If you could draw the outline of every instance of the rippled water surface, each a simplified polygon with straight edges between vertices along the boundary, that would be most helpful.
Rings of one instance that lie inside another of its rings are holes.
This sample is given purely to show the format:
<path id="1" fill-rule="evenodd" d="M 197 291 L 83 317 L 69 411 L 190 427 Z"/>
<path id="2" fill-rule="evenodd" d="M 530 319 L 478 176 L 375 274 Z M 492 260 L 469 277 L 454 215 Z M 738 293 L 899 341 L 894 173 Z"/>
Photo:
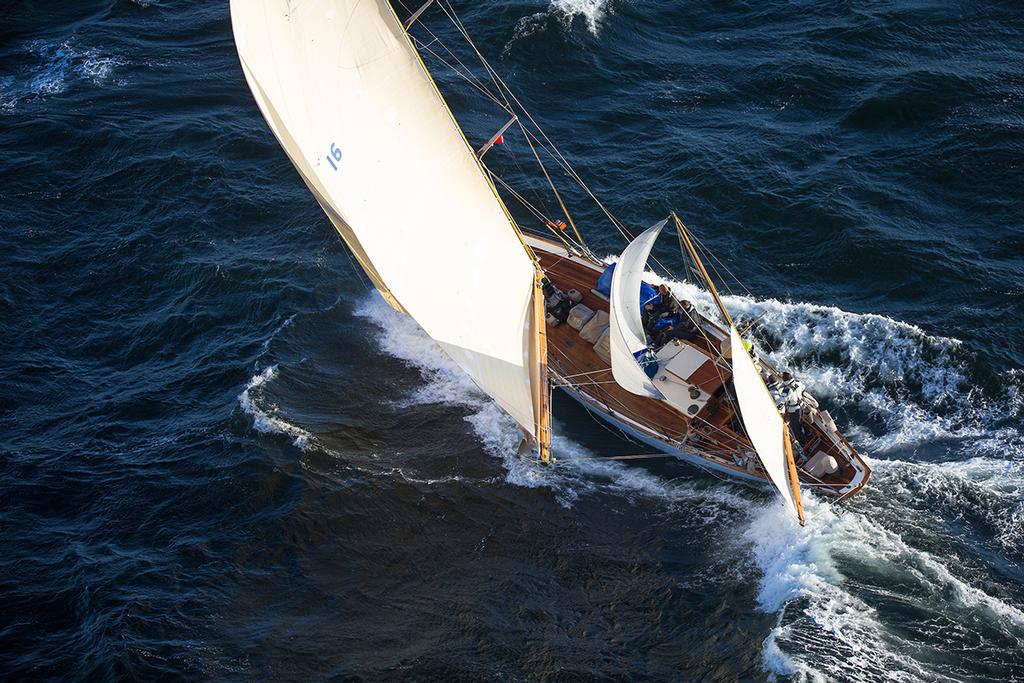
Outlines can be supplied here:
<path id="1" fill-rule="evenodd" d="M 59 3 L 11 3 L 0 21 L 0 333 L 0 677 L 8 679 L 429 680 L 649 680 L 1024 681 L 1024 18 L 1010 2 L 651 2 L 604 0 L 505 0 L 455 3 L 478 44 L 612 210 L 636 229 L 675 211 L 745 284 L 728 303 L 747 318 L 763 314 L 760 343 L 798 372 L 870 459 L 876 475 L 867 492 L 841 507 L 809 498 L 810 524 L 797 529 L 773 497 L 667 461 L 631 465 L 598 457 L 638 450 L 612 435 L 565 398 L 555 400 L 558 466 L 546 472 L 516 457 L 513 426 L 409 319 L 397 315 L 372 293 L 262 121 L 240 72 L 225 2 L 79 0 Z M 487 139 L 503 117 L 440 67 L 437 77 L 472 141 Z M 609 256 L 623 248 L 615 230 L 567 188 L 592 247 Z M 524 148 L 512 135 L 491 163 L 504 164 Z M 679 263 L 671 239 L 658 246 L 659 260 Z M 426 24 L 454 39 L 436 11 Z M 705 296 L 682 281 L 674 285 L 701 304 Z"/>

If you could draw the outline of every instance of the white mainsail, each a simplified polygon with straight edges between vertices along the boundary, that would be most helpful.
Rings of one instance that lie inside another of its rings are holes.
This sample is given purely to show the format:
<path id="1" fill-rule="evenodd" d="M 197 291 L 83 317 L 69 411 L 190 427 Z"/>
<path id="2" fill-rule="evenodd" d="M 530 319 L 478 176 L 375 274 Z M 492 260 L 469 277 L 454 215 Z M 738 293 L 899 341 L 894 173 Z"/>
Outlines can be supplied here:
<path id="1" fill-rule="evenodd" d="M 777 407 L 744 345 L 736 327 L 731 326 L 731 348 L 733 379 L 743 424 L 768 476 L 789 507 L 799 515 L 790 480 L 785 442 L 786 437 L 784 423 Z"/>
<path id="2" fill-rule="evenodd" d="M 230 0 L 236 42 L 245 77 L 273 132 L 313 194 L 381 293 L 394 306 L 409 313 L 445 351 L 532 436 L 542 420 L 535 412 L 536 353 L 531 351 L 535 267 L 509 217 L 387 0 Z"/>
<path id="3" fill-rule="evenodd" d="M 620 386 L 634 394 L 659 399 L 665 398 L 646 374 L 633 354 L 645 350 L 648 345 L 643 327 L 640 300 L 641 285 L 648 258 L 655 242 L 668 219 L 654 225 L 632 241 L 622 253 L 613 272 L 610 299 L 610 322 L 611 362 L 613 377 Z"/>

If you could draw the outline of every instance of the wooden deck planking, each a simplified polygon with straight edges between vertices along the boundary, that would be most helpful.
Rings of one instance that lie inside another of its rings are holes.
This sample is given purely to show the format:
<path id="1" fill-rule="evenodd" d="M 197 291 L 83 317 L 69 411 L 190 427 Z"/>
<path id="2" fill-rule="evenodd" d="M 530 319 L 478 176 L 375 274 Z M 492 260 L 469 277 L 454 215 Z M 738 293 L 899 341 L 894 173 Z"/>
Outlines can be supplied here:
<path id="1" fill-rule="evenodd" d="M 578 331 L 565 323 L 548 329 L 549 363 L 558 374 L 580 384 L 580 389 L 611 409 L 675 440 L 681 439 L 686 433 L 690 417 L 664 403 L 630 393 L 615 383 L 609 365 L 598 356 L 593 347 L 579 336 Z M 594 267 L 544 250 L 536 250 L 537 254 L 550 280 L 564 292 L 574 288 L 582 294 L 582 303 L 592 310 L 609 312 L 609 302 L 592 291 L 600 274 Z M 694 430 L 719 441 L 724 438 L 735 439 L 744 444 L 749 443 L 745 437 L 727 426 L 734 416 L 733 411 L 714 397 L 700 413 L 702 420 L 695 423 Z M 840 487 L 851 480 L 855 472 L 829 438 L 816 426 L 804 422 L 808 434 L 801 445 L 808 446 L 820 437 L 824 450 L 836 456 L 841 465 L 840 471 L 822 481 Z M 715 429 L 704 421 L 716 426 L 729 436 L 715 435 Z M 800 471 L 801 482 L 812 483 L 804 472 Z M 570 376 L 589 373 L 582 377 Z"/>
<path id="2" fill-rule="evenodd" d="M 597 355 L 592 346 L 580 337 L 578 331 L 564 323 L 548 330 L 549 350 L 549 362 L 563 377 L 584 373 L 595 373 L 569 381 L 579 381 L 584 391 L 613 409 L 678 441 L 686 433 L 689 417 L 663 402 L 632 394 L 615 383 L 609 365 Z M 564 291 L 576 288 L 583 296 L 582 303 L 593 310 L 609 311 L 608 302 L 592 292 L 599 274 L 587 266 L 556 255 L 540 251 L 538 254 L 548 276 L 554 284 Z M 608 384 L 585 384 L 588 382 L 608 382 Z"/>

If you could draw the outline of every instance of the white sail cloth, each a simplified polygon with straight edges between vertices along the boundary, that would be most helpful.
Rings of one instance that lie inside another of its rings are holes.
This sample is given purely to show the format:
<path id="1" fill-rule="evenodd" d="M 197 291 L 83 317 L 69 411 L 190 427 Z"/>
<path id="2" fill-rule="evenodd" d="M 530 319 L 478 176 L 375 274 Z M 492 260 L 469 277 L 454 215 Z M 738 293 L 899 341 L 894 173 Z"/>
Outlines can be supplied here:
<path id="1" fill-rule="evenodd" d="M 341 235 L 383 295 L 395 306 L 409 313 L 448 354 L 527 431 L 534 435 L 536 422 L 531 394 L 530 319 L 535 269 L 508 216 L 387 0 L 230 0 L 236 44 L 247 81 L 275 136 Z"/>
<path id="2" fill-rule="evenodd" d="M 788 506 L 796 513 L 797 509 L 788 473 L 788 462 L 784 444 L 785 433 L 784 424 L 776 404 L 765 385 L 736 328 L 732 327 L 730 332 L 733 379 L 742 419 L 746 431 L 770 480 L 779 491 Z"/>
<path id="3" fill-rule="evenodd" d="M 668 219 L 656 224 L 634 239 L 622 253 L 613 271 L 610 300 L 610 326 L 611 364 L 614 380 L 626 390 L 638 395 L 659 399 L 665 398 L 646 374 L 633 354 L 647 349 L 647 339 L 643 328 L 640 298 L 641 283 L 649 255 L 655 242 Z"/>

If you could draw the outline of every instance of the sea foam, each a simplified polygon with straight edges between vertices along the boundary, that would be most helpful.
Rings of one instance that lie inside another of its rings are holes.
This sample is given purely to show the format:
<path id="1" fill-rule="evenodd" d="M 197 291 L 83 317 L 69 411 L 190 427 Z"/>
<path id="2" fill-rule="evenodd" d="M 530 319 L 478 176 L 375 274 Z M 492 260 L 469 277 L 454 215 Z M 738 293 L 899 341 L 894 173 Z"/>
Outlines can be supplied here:
<path id="1" fill-rule="evenodd" d="M 556 435 L 555 452 L 563 454 L 561 467 L 544 470 L 515 454 L 518 438 L 514 422 L 498 409 L 410 318 L 397 314 L 376 296 L 361 303 L 356 312 L 388 332 L 378 337 L 384 351 L 419 369 L 426 381 L 408 401 L 458 404 L 472 411 L 467 419 L 486 450 L 503 460 L 506 484 L 551 488 L 564 507 L 593 492 L 693 503 L 711 524 L 722 509 L 744 518 L 742 537 L 760 577 L 756 606 L 779 617 L 778 625 L 764 638 L 761 661 L 768 674 L 794 676 L 801 680 L 828 680 L 838 675 L 854 680 L 953 680 L 945 672 L 916 660 L 912 653 L 920 645 L 889 629 L 862 591 L 851 588 L 838 566 L 860 561 L 873 571 L 909 585 L 928 598 L 926 608 L 951 619 L 965 612 L 1014 638 L 1024 636 L 1024 612 L 976 585 L 967 574 L 906 541 L 898 531 L 911 514 L 910 501 L 899 493 L 911 481 L 947 495 L 942 503 L 955 509 L 962 487 L 975 487 L 992 500 L 991 514 L 997 534 L 1010 547 L 1021 526 L 1021 465 L 1013 460 L 984 457 L 934 465 L 872 459 L 876 474 L 874 486 L 894 490 L 894 496 L 868 497 L 856 510 L 835 507 L 807 494 L 808 526 L 800 528 L 778 499 L 760 504 L 739 493 L 739 487 L 713 485 L 707 489 L 665 481 L 644 469 L 595 458 L 582 446 Z M 748 321 L 764 313 L 761 323 L 772 337 L 783 340 L 776 350 L 761 349 L 779 364 L 796 368 L 825 402 L 842 401 L 890 413 L 887 433 L 870 440 L 873 448 L 959 433 L 977 438 L 1020 439 L 1019 431 L 975 422 L 970 430 L 956 425 L 967 415 L 940 416 L 941 393 L 969 377 L 966 367 L 947 353 L 962 346 L 958 340 L 929 335 L 915 326 L 879 315 L 850 313 L 833 307 L 729 296 L 728 305 Z M 707 293 L 687 283 L 669 282 L 675 292 L 710 313 L 714 305 Z M 884 391 L 885 382 L 896 379 L 917 385 L 918 393 L 906 395 L 909 407 Z M 831 352 L 815 353 L 823 345 Z"/>
<path id="2" fill-rule="evenodd" d="M 597 35 L 601 24 L 610 10 L 611 0 L 552 0 L 550 10 L 560 16 L 567 22 L 571 22 L 577 17 L 582 17 L 585 21 L 589 30 L 592 34 Z"/>
<path id="3" fill-rule="evenodd" d="M 599 36 L 602 25 L 613 11 L 613 0 L 552 0 L 545 10 L 524 17 L 517 22 L 510 40 L 504 47 L 505 53 L 512 49 L 516 41 L 527 38 L 544 30 L 553 23 L 567 33 L 571 30 L 576 19 L 582 19 L 589 33 L 595 37 Z"/>
<path id="4" fill-rule="evenodd" d="M 81 47 L 75 39 L 60 41 L 35 40 L 26 44 L 26 52 L 32 63 L 8 74 L 0 74 L 0 109 L 12 109 L 23 101 L 54 96 L 65 92 L 76 80 L 89 82 L 94 86 L 103 86 L 109 83 L 115 70 L 125 65 L 126 61 L 119 57 L 101 53 L 98 49 Z"/>
<path id="5" fill-rule="evenodd" d="M 238 397 L 239 404 L 243 411 L 253 419 L 253 428 L 262 433 L 280 434 L 292 437 L 294 446 L 304 450 L 309 447 L 314 440 L 313 435 L 307 431 L 289 422 L 282 416 L 277 405 L 267 403 L 265 399 L 265 390 L 267 385 L 278 377 L 278 366 L 272 365 L 258 372 L 252 377 Z"/>
<path id="6" fill-rule="evenodd" d="M 808 526 L 800 528 L 780 506 L 769 506 L 754 513 L 744 534 L 761 574 L 757 603 L 763 611 L 780 614 L 780 624 L 767 636 L 762 653 L 765 669 L 775 674 L 796 675 L 804 679 L 839 678 L 846 680 L 955 680 L 945 672 L 928 666 L 910 655 L 919 646 L 884 623 L 870 602 L 878 598 L 900 601 L 915 595 L 915 608 L 937 622 L 979 620 L 1002 632 L 1008 639 L 1024 639 L 1024 611 L 965 579 L 966 570 L 913 545 L 878 519 L 892 517 L 886 513 L 896 512 L 910 528 L 915 523 L 904 506 L 887 512 L 888 498 L 871 499 L 863 512 L 833 507 L 809 496 L 806 500 Z M 837 568 L 839 561 L 857 567 L 871 587 L 849 587 L 849 580 Z M 887 487 L 889 478 L 884 467 L 876 486 Z M 902 595 L 888 594 L 882 585 L 900 586 Z M 797 615 L 788 614 L 791 605 L 800 607 Z"/>

